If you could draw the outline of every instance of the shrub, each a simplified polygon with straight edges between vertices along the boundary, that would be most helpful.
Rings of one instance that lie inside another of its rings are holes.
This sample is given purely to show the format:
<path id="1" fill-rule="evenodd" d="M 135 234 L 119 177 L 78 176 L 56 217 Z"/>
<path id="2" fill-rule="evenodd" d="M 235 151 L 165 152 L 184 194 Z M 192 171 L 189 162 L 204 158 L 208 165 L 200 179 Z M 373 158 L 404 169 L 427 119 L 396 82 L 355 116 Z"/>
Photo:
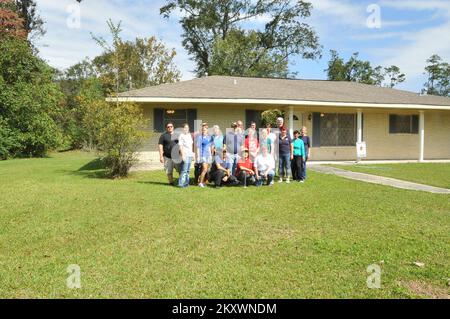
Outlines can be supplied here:
<path id="1" fill-rule="evenodd" d="M 127 176 L 131 167 L 137 160 L 136 153 L 142 145 L 144 136 L 143 128 L 145 123 L 142 111 L 137 105 L 129 103 L 122 103 L 118 105 L 113 103 L 97 102 L 101 104 L 107 112 L 105 115 L 106 123 L 101 129 L 98 137 L 100 150 L 104 151 L 106 155 L 104 159 L 108 176 L 112 178 L 125 177 Z"/>
<path id="2" fill-rule="evenodd" d="M 61 129 L 54 120 L 61 111 L 60 106 L 63 96 L 57 85 L 53 84 L 53 71 L 45 62 L 33 55 L 32 50 L 26 41 L 14 39 L 0 41 L 0 115 L 2 119 L 2 134 L 8 137 L 8 142 L 2 142 L 2 157 L 21 155 L 22 156 L 43 156 L 51 149 L 55 149 L 61 145 L 62 139 Z"/>
<path id="3" fill-rule="evenodd" d="M 7 125 L 7 121 L 0 117 L 0 160 L 5 160 L 14 155 L 14 150 L 18 149 L 19 145 L 17 141 L 18 139 L 16 135 L 15 137 L 15 132 Z"/>
<path id="4" fill-rule="evenodd" d="M 284 112 L 278 109 L 270 109 L 263 112 L 262 111 L 261 117 L 261 121 L 264 128 L 269 122 L 272 126 L 272 127 L 276 127 L 276 119 L 279 117 L 284 117 Z"/>

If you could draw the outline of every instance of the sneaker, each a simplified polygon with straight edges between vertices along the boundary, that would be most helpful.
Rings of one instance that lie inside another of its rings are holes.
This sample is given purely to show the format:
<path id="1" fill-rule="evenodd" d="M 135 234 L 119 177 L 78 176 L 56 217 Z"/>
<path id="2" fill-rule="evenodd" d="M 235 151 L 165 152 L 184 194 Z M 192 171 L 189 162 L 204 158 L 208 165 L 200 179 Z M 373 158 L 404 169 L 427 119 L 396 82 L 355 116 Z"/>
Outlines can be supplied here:
<path id="1" fill-rule="evenodd" d="M 283 179 L 281 177 L 279 180 L 279 183 L 282 183 L 283 181 Z"/>
<path id="2" fill-rule="evenodd" d="M 288 177 L 286 180 L 286 183 L 290 183 L 290 179 Z"/>
<path id="3" fill-rule="evenodd" d="M 273 186 L 274 185 L 274 181 L 272 180 L 269 185 L 269 186 Z"/>
<path id="4" fill-rule="evenodd" d="M 304 183 L 304 180 L 300 180 L 300 183 Z"/>
<path id="5" fill-rule="evenodd" d="M 205 186 L 203 183 L 199 183 L 198 186 L 202 188 L 206 187 Z"/>

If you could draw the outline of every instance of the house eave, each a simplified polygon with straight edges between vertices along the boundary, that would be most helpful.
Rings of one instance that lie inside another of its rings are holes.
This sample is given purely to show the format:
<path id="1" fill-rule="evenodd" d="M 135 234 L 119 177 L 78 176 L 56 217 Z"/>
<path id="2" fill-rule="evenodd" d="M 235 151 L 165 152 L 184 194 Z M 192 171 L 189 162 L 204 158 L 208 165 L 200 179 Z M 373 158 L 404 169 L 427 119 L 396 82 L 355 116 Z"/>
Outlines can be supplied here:
<path id="1" fill-rule="evenodd" d="M 232 98 L 228 99 L 224 98 L 184 98 L 162 97 L 110 97 L 105 99 L 108 102 L 125 102 L 148 103 L 162 103 L 185 104 L 189 103 L 204 104 L 223 104 L 266 105 L 306 106 L 320 106 L 354 108 L 374 108 L 397 109 L 437 110 L 450 110 L 450 105 L 436 105 L 414 104 L 397 104 L 375 103 L 353 102 L 341 102 L 319 101 L 293 100 L 267 99 L 238 99 Z"/>

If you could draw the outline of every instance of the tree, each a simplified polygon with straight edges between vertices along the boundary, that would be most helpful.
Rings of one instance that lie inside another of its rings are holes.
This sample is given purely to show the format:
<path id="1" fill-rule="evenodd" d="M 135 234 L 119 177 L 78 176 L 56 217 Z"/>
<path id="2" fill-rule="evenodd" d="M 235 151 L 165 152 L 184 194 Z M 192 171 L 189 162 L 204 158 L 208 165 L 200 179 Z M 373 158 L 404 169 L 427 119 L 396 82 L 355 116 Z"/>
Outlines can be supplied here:
<path id="1" fill-rule="evenodd" d="M 394 65 L 392 65 L 392 66 L 385 68 L 385 75 L 387 78 L 387 87 L 393 88 L 399 84 L 404 82 L 406 79 L 405 73 L 401 73 L 400 68 Z"/>
<path id="2" fill-rule="evenodd" d="M 427 65 L 425 68 L 426 74 L 428 78 L 424 86 L 423 92 L 431 95 L 446 96 L 450 96 L 450 63 L 444 62 L 440 56 L 435 54 L 430 57 L 427 61 Z"/>
<path id="3" fill-rule="evenodd" d="M 93 150 L 97 148 L 99 144 L 99 137 L 101 129 L 105 126 L 108 121 L 108 115 L 109 109 L 105 107 L 104 98 L 104 92 L 100 80 L 96 78 L 90 78 L 84 82 L 80 91 L 76 98 L 79 105 L 79 107 L 73 109 L 73 114 L 78 124 L 79 132 L 78 138 L 79 138 L 78 144 L 80 144 L 84 147 L 90 150 Z"/>
<path id="4" fill-rule="evenodd" d="M 229 48 L 236 39 L 226 40 L 230 35 L 236 37 L 236 31 L 241 32 L 244 24 L 260 18 L 267 18 L 268 20 L 263 30 L 252 29 L 248 30 L 251 42 L 251 47 L 255 50 L 254 54 L 245 53 L 245 62 L 251 64 L 250 74 L 256 70 L 263 70 L 265 66 L 259 67 L 258 64 L 267 64 L 267 57 L 275 57 L 275 62 L 282 66 L 271 67 L 268 71 L 270 76 L 273 69 L 282 70 L 291 55 L 300 55 L 306 59 L 314 59 L 320 56 L 321 48 L 318 41 L 318 37 L 313 28 L 300 20 L 309 16 L 312 8 L 310 3 L 300 0 L 293 1 L 289 0 L 199 0 L 195 1 L 177 0 L 169 0 L 160 10 L 161 15 L 167 18 L 177 9 L 181 10 L 182 16 L 179 21 L 183 29 L 183 45 L 196 63 L 196 72 L 199 77 L 221 69 L 216 64 L 211 65 L 211 61 L 217 62 L 220 58 L 214 58 L 214 54 L 218 53 L 218 48 Z M 228 70 L 243 69 L 240 60 L 228 60 L 222 71 L 227 72 Z M 230 66 L 230 62 L 236 62 L 238 66 Z M 216 44 L 216 41 L 228 41 L 223 43 Z"/>
<path id="5" fill-rule="evenodd" d="M 287 78 L 289 73 L 288 68 L 288 61 L 282 55 L 275 53 L 271 54 L 259 46 L 259 36 L 257 32 L 251 31 L 247 32 L 243 30 L 232 30 L 224 41 L 219 37 L 214 43 L 212 50 L 210 66 L 209 71 L 209 75 L 220 75 L 224 74 L 232 76 L 247 76 L 262 77 L 266 76 Z"/>
<path id="6" fill-rule="evenodd" d="M 339 55 L 337 51 L 333 50 L 330 51 L 331 58 L 329 62 L 328 63 L 328 69 L 326 70 L 327 74 L 329 80 L 338 81 L 348 81 L 347 76 L 347 72 L 346 65 L 344 61 Z"/>
<path id="7" fill-rule="evenodd" d="M 100 131 L 99 138 L 99 147 L 106 153 L 105 160 L 108 175 L 112 178 L 125 177 L 127 176 L 131 167 L 137 160 L 136 153 L 143 143 L 144 134 L 142 129 L 145 125 L 142 109 L 135 104 L 127 103 L 122 103 L 117 105 L 101 101 L 98 103 L 103 103 L 103 107 L 107 110 L 107 121 Z"/>
<path id="8" fill-rule="evenodd" d="M 45 35 L 46 31 L 44 27 L 44 22 L 37 12 L 36 4 L 36 0 L 15 0 L 16 8 L 17 6 L 17 11 L 22 19 L 24 28 L 29 36 L 30 42 L 44 35 Z"/>
<path id="9" fill-rule="evenodd" d="M 113 38 L 112 45 L 102 38 L 93 36 L 94 40 L 106 51 L 103 54 L 93 59 L 93 64 L 105 87 L 107 93 L 126 91 L 132 89 L 136 89 L 159 84 L 175 82 L 181 78 L 181 74 L 173 62 L 176 55 L 175 50 L 168 50 L 163 43 L 158 41 L 155 37 L 145 38 L 136 38 L 135 41 L 125 41 L 120 38 L 121 28 L 121 24 L 116 25 L 109 19 L 108 25 Z"/>
<path id="10" fill-rule="evenodd" d="M 89 99 L 92 101 L 92 95 L 96 98 L 105 98 L 105 92 L 101 82 L 97 77 L 97 73 L 90 59 L 86 58 L 84 60 L 70 67 L 63 72 L 56 70 L 57 75 L 56 80 L 64 94 L 64 101 L 61 106 L 63 110 L 62 115 L 57 118 L 58 124 L 63 128 L 64 134 L 64 147 L 68 149 L 78 149 L 84 147 L 91 149 L 93 146 L 93 139 L 89 137 L 83 125 L 83 120 L 86 110 L 83 103 Z"/>
<path id="11" fill-rule="evenodd" d="M 13 0 L 0 0 L 0 41 L 5 38 L 9 38 L 11 37 L 21 39 L 27 39 L 27 33 L 23 26 L 23 19 L 17 14 L 15 6 Z"/>
<path id="12" fill-rule="evenodd" d="M 55 120 L 60 112 L 60 103 L 62 99 L 62 93 L 54 82 L 53 71 L 45 62 L 33 55 L 32 50 L 26 41 L 11 38 L 0 41 L 0 90 L 0 114 L 2 130 L 1 134 L 8 135 L 8 147 L 3 146 L 7 153 L 3 149 L 1 157 L 12 156 L 44 156 L 48 150 L 57 148 L 61 143 L 62 138 L 61 131 Z"/>
<path id="13" fill-rule="evenodd" d="M 382 86 L 393 88 L 398 84 L 405 81 L 405 76 L 396 65 L 386 68 L 379 66 L 373 67 L 370 62 L 359 59 L 359 53 L 354 53 L 346 63 L 335 50 L 331 50 L 330 53 L 331 57 L 326 70 L 327 74 L 329 80 L 338 81 L 346 81 L 363 83 L 373 85 Z"/>

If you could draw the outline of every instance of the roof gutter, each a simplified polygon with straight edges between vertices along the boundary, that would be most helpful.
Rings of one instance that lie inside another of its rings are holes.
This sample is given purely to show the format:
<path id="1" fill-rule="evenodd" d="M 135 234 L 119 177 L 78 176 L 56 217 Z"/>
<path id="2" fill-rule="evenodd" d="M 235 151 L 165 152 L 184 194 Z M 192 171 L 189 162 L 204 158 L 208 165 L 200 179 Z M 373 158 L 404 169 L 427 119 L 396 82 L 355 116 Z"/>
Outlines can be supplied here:
<path id="1" fill-rule="evenodd" d="M 397 104 L 375 103 L 334 102 L 324 101 L 285 100 L 271 99 L 230 99 L 200 98 L 178 98 L 156 97 L 110 97 L 105 100 L 111 102 L 126 102 L 149 103 L 185 103 L 208 104 L 242 104 L 275 105 L 304 106 L 320 106 L 339 107 L 362 108 L 376 108 L 399 109 L 442 110 L 450 110 L 450 106 L 440 105 L 408 104 Z"/>

